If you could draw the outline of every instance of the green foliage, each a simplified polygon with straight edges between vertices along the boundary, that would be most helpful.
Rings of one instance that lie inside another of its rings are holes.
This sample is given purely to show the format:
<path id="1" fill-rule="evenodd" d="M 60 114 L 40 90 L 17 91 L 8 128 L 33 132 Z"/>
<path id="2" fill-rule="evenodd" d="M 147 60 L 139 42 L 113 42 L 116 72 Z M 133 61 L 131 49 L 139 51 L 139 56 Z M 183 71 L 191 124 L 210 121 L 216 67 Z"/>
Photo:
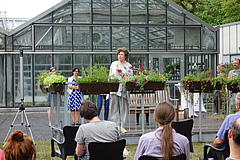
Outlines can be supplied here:
<path id="1" fill-rule="evenodd" d="M 54 74 L 48 74 L 48 76 L 44 79 L 43 83 L 45 86 L 45 88 L 49 88 L 52 84 L 57 83 L 61 83 L 62 84 L 66 82 L 66 78 L 62 75 L 56 73 Z"/>
<path id="2" fill-rule="evenodd" d="M 240 0 L 226 0 L 221 3 L 222 5 L 222 9 L 225 14 L 225 19 L 223 21 L 224 24 L 233 22 L 240 21 L 240 14 L 239 10 L 240 6 Z"/>
<path id="3" fill-rule="evenodd" d="M 44 85 L 43 84 L 44 79 L 50 74 L 47 72 L 38 72 L 41 74 L 37 75 L 38 79 L 38 80 L 37 84 L 39 89 L 40 89 L 40 85 Z"/>
<path id="4" fill-rule="evenodd" d="M 119 82 L 119 79 L 112 76 L 109 76 L 109 71 L 107 67 L 98 65 L 93 65 L 95 66 L 90 65 L 89 66 L 85 68 L 83 66 L 82 71 L 82 76 L 81 78 L 77 78 L 76 81 L 79 83 L 86 83 L 99 82 L 108 83 Z"/>
<path id="5" fill-rule="evenodd" d="M 168 74 L 161 74 L 157 71 L 153 69 L 147 68 L 142 66 L 142 63 L 139 63 L 139 68 L 137 68 L 134 66 L 131 67 L 132 70 L 133 68 L 133 73 L 135 73 L 135 75 L 133 76 L 129 76 L 125 79 L 123 79 L 123 88 L 126 88 L 126 83 L 129 82 L 134 82 L 136 86 L 138 86 L 140 90 L 144 90 L 144 86 L 149 82 L 162 82 L 162 83 L 167 81 L 170 75 Z"/>

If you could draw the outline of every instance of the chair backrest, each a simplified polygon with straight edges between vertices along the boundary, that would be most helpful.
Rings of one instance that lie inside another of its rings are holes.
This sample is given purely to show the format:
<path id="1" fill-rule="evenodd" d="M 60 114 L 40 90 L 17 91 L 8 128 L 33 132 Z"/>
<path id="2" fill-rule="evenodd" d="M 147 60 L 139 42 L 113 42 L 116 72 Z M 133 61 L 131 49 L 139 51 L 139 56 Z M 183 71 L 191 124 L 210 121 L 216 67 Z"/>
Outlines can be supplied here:
<path id="1" fill-rule="evenodd" d="M 138 158 L 140 159 L 137 160 L 160 160 L 163 159 L 161 160 L 165 159 L 160 157 L 158 158 L 144 155 Z M 175 156 L 169 159 L 170 160 L 186 160 L 186 155 L 182 153 L 183 154 L 181 154 L 177 156 Z"/>
<path id="2" fill-rule="evenodd" d="M 123 151 L 126 144 L 126 140 L 125 139 L 121 139 L 121 140 L 115 142 L 111 142 L 103 143 L 93 142 L 89 143 L 88 148 L 90 156 L 90 159 L 88 160 L 123 160 Z"/>
<path id="3" fill-rule="evenodd" d="M 65 126 L 63 129 L 64 139 L 65 137 L 64 146 L 65 154 L 68 155 L 74 155 L 76 146 L 76 141 L 74 140 L 79 127 L 80 126 Z"/>
<path id="4" fill-rule="evenodd" d="M 181 134 L 187 137 L 189 141 L 190 148 L 190 152 L 193 152 L 192 137 L 193 120 L 194 119 L 186 119 L 188 120 L 177 121 L 173 121 L 172 124 L 172 128 L 175 129 L 176 132 Z"/>
<path id="5" fill-rule="evenodd" d="M 224 159 L 225 160 L 230 154 L 230 150 L 228 136 L 228 131 L 226 131 L 225 134 L 225 138 L 224 142 L 225 148 L 221 151 L 222 150 L 216 151 L 215 152 L 219 160 Z"/>

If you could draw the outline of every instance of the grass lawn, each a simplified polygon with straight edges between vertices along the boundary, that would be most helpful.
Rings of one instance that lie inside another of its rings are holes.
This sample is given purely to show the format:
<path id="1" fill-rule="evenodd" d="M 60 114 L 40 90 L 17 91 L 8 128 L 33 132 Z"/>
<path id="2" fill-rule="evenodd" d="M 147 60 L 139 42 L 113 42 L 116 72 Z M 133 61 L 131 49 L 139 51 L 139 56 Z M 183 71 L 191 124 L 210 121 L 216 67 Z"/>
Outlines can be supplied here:
<path id="1" fill-rule="evenodd" d="M 37 160 L 50 160 L 51 158 L 51 153 L 50 140 L 48 141 L 36 141 L 37 155 Z M 201 156 L 203 156 L 203 146 L 208 143 L 208 144 L 212 144 L 212 142 L 206 142 L 202 143 L 193 143 L 194 155 L 194 159 L 198 159 Z M 133 160 L 134 158 L 135 153 L 137 146 L 138 145 L 127 145 L 126 148 L 129 152 L 129 154 L 125 160 Z M 73 158 L 72 156 L 68 156 L 67 160 L 73 160 Z M 0 149 L 3 149 L 3 145 L 4 144 L 0 143 Z M 52 158 L 56 160 L 61 159 L 59 158 Z M 191 156 L 190 157 L 191 159 Z"/>

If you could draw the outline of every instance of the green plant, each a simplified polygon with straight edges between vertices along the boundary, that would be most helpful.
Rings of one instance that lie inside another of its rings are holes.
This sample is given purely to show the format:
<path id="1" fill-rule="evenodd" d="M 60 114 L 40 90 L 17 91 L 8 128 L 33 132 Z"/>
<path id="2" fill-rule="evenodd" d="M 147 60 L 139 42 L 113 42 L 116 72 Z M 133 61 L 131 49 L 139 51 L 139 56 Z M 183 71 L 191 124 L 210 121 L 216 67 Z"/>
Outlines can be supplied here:
<path id="1" fill-rule="evenodd" d="M 38 72 L 41 74 L 37 75 L 38 79 L 38 80 L 37 84 L 39 89 L 40 89 L 40 86 L 43 85 L 44 81 L 44 79 L 50 74 L 47 72 Z"/>
<path id="2" fill-rule="evenodd" d="M 66 82 L 66 78 L 64 76 L 57 73 L 53 74 L 48 74 L 48 76 L 44 79 L 43 83 L 45 86 L 45 88 L 48 88 L 55 83 L 58 84 L 64 84 Z"/>
<path id="3" fill-rule="evenodd" d="M 140 90 L 144 90 L 144 86 L 149 82 L 161 82 L 163 83 L 167 81 L 169 77 L 169 74 L 161 74 L 153 69 L 143 67 L 142 63 L 139 63 L 139 68 L 137 68 L 134 66 L 130 67 L 130 69 L 132 69 L 134 74 L 136 75 L 132 76 L 129 76 L 125 79 L 123 79 L 123 88 L 127 89 L 126 88 L 126 83 L 129 82 L 134 82 L 136 86 L 138 86 Z"/>
<path id="4" fill-rule="evenodd" d="M 76 81 L 79 83 L 86 83 L 99 82 L 108 83 L 119 82 L 119 79 L 116 78 L 112 76 L 109 76 L 109 69 L 107 67 L 98 65 L 93 65 L 95 66 L 90 65 L 89 66 L 85 68 L 83 66 L 82 71 L 82 76 L 81 78 L 77 78 Z"/>

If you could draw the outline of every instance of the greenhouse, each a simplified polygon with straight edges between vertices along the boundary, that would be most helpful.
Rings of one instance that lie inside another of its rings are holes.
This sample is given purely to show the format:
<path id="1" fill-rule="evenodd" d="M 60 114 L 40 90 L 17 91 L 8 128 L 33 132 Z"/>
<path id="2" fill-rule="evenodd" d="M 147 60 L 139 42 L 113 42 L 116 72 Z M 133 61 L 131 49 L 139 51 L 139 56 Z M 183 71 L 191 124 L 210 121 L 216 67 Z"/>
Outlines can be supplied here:
<path id="1" fill-rule="evenodd" d="M 37 82 L 40 71 L 48 71 L 53 66 L 67 78 L 71 75 L 71 70 L 74 66 L 80 68 L 96 64 L 110 66 L 111 62 L 117 59 L 116 52 L 117 48 L 122 47 L 126 47 L 130 52 L 130 56 L 128 60 L 132 65 L 143 63 L 145 67 L 152 66 L 162 72 L 174 71 L 174 75 L 170 80 L 174 83 L 178 83 L 185 74 L 192 72 L 197 68 L 203 70 L 211 68 L 215 71 L 218 60 L 219 48 L 218 50 L 219 36 L 219 32 L 217 27 L 213 27 L 203 21 L 182 8 L 170 0 L 64 0 L 56 5 L 10 31 L 4 29 L 0 27 L 0 103 L 0 107 L 13 107 L 20 102 L 20 67 L 19 52 L 23 49 L 24 75 L 24 105 L 36 107 L 39 106 L 47 106 L 47 95 L 45 95 L 38 89 Z"/>

